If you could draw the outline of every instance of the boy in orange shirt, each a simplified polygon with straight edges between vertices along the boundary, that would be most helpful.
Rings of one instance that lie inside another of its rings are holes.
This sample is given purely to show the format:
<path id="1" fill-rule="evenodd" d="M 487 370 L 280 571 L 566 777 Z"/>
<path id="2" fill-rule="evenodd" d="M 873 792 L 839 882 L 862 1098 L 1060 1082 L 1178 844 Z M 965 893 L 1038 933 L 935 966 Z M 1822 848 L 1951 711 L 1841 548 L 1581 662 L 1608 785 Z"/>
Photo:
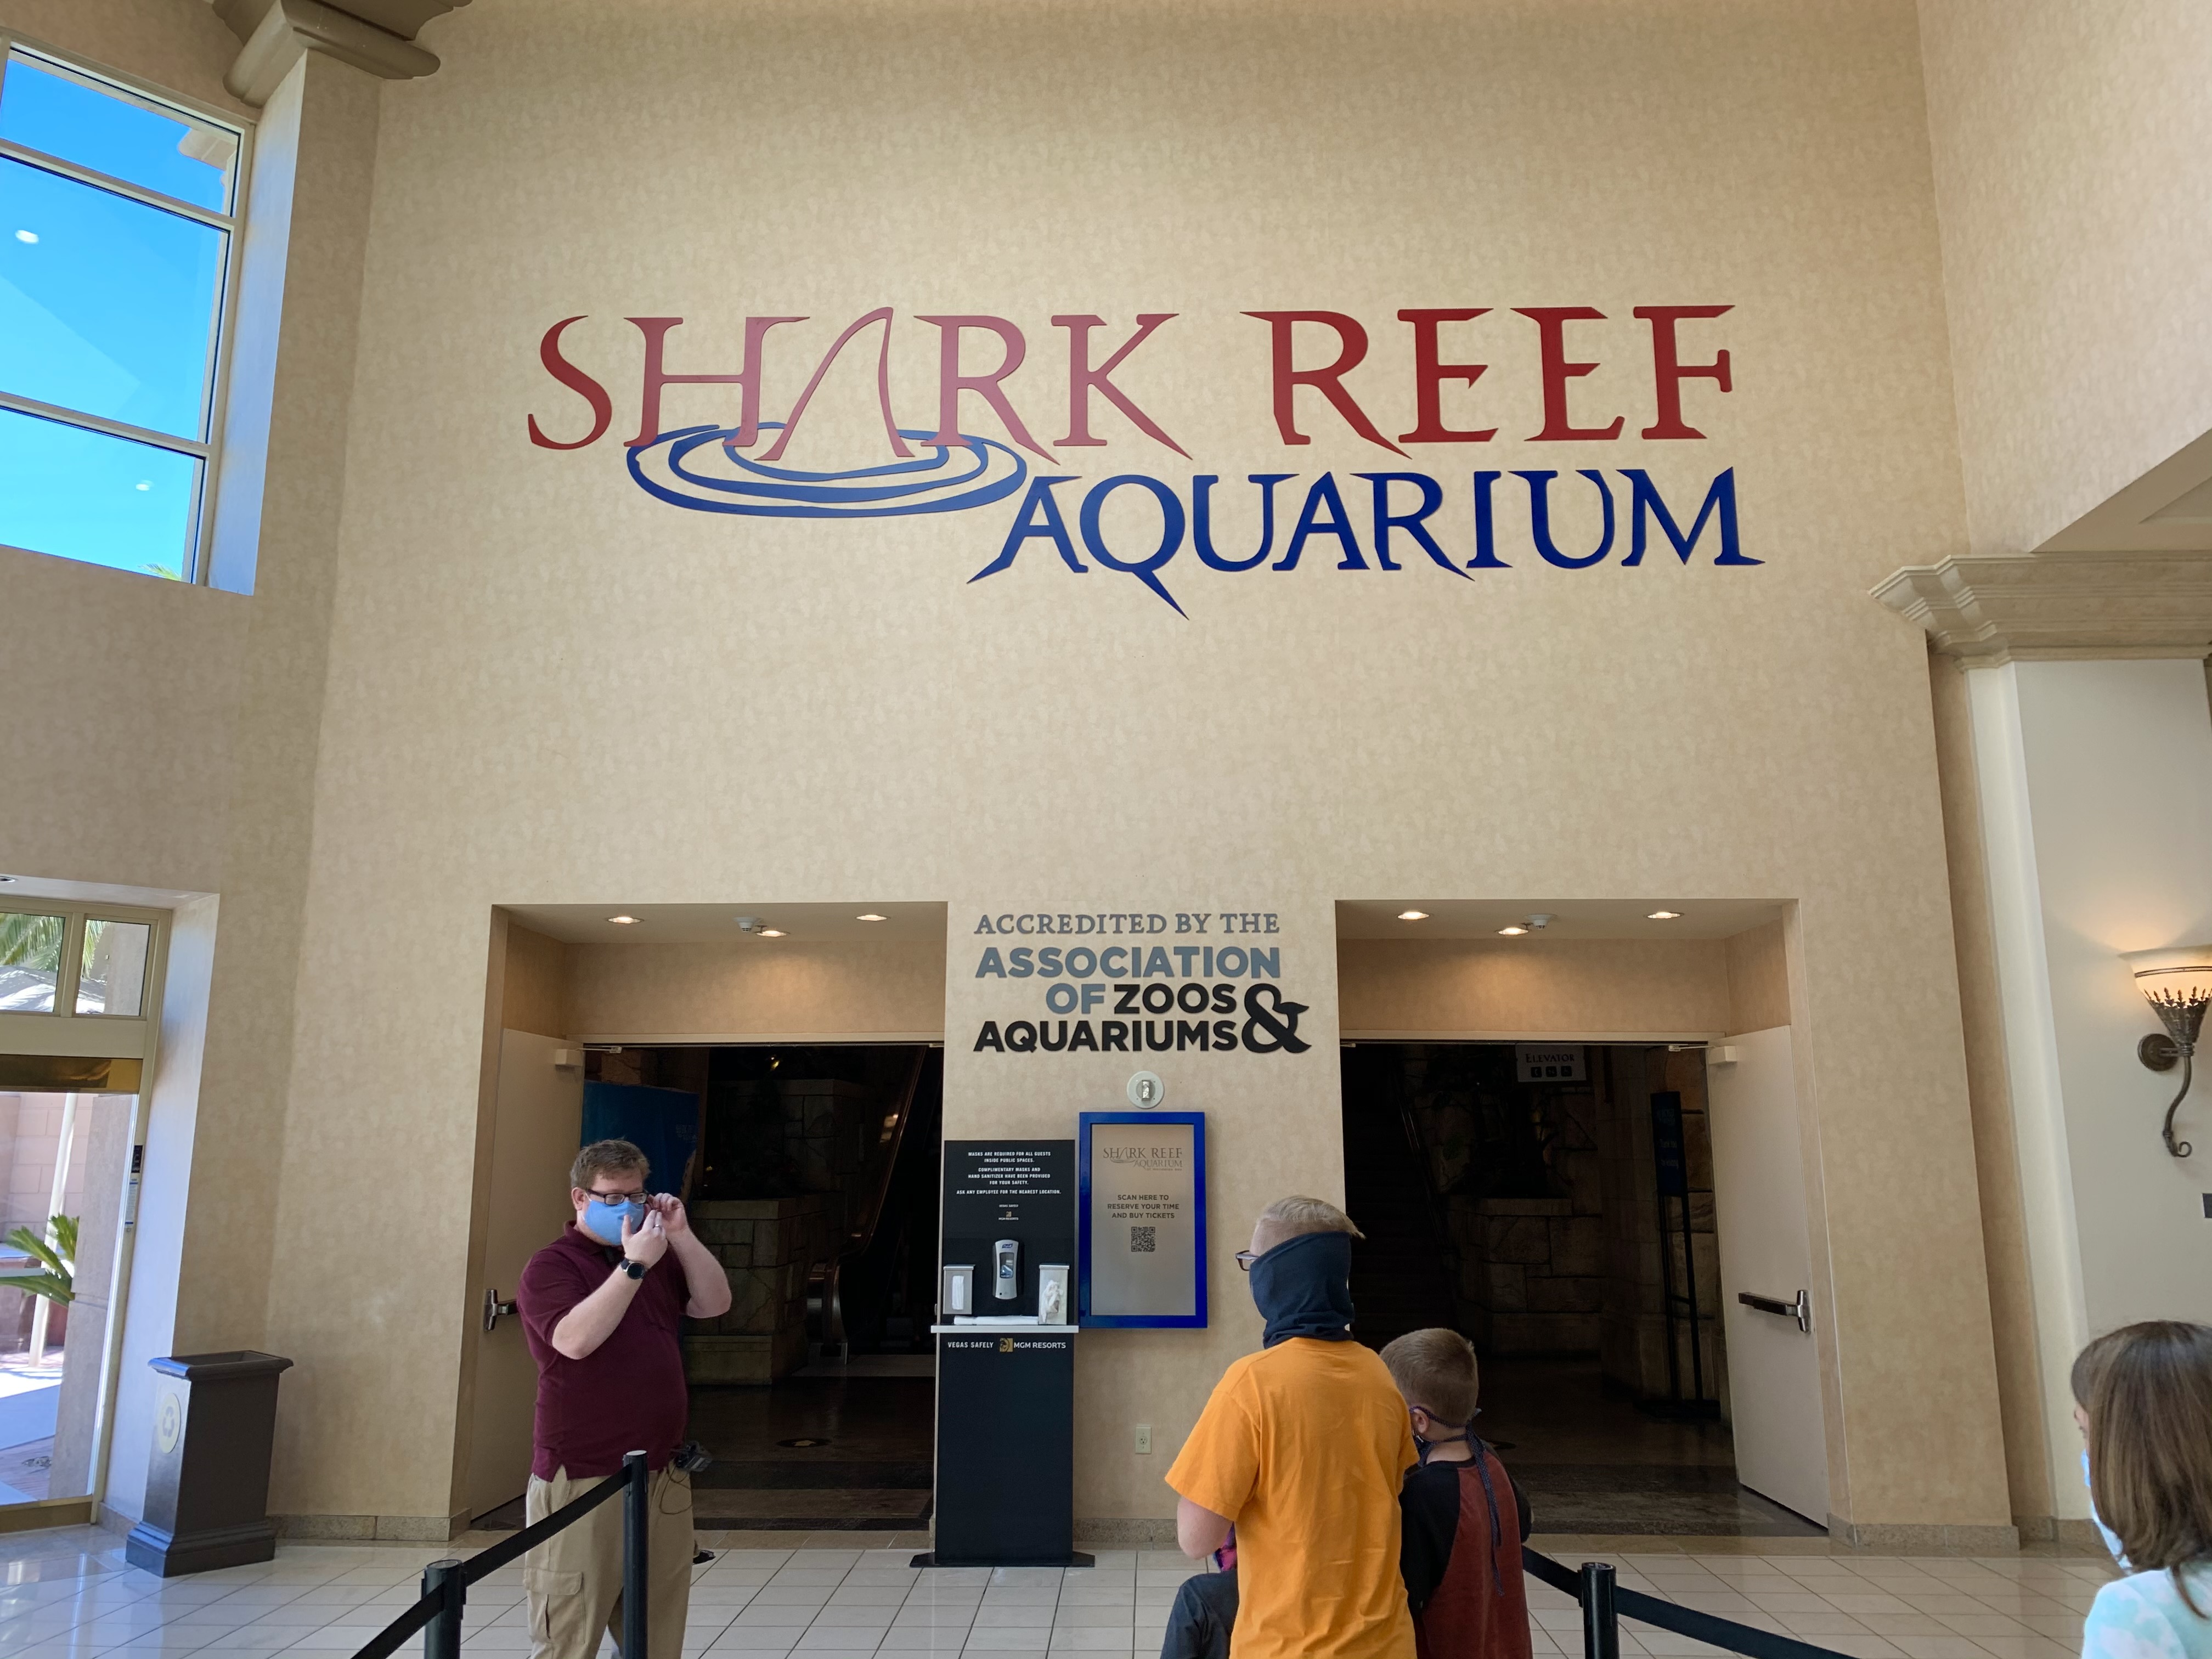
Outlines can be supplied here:
<path id="1" fill-rule="evenodd" d="M 1199 1559 L 1222 1547 L 1235 1526 L 1238 1602 L 1230 1649 L 1234 1659 L 1415 1659 L 1414 1634 L 1400 1571 L 1401 1477 L 1418 1460 L 1405 1405 L 1378 1355 L 1351 1340 L 1350 1241 L 1361 1236 L 1342 1211 L 1320 1200 L 1293 1196 L 1268 1206 L 1255 1227 L 1250 1251 L 1238 1256 L 1267 1323 L 1263 1351 L 1235 1362 L 1221 1379 L 1166 1479 L 1178 1495 L 1177 1539 L 1185 1553 Z"/>

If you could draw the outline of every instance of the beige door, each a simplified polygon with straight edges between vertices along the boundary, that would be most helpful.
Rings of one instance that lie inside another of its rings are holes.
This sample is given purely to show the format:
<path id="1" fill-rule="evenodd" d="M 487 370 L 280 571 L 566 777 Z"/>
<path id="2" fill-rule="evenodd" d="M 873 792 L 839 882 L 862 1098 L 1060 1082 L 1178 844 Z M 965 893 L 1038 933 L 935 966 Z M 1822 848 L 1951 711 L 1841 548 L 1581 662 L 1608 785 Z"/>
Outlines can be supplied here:
<path id="1" fill-rule="evenodd" d="M 472 1518 L 523 1494 L 529 1473 L 537 1372 L 517 1316 L 496 1316 L 489 1332 L 482 1328 L 487 1293 L 501 1304 L 513 1302 L 522 1270 L 532 1254 L 556 1238 L 574 1215 L 568 1197 L 569 1170 L 580 1143 L 582 1085 L 581 1066 L 556 1066 L 556 1052 L 574 1045 L 532 1034 L 506 1030 L 501 1036 L 483 1273 L 475 1291 L 471 1339 L 477 1346 L 472 1433 L 466 1493 Z"/>
<path id="2" fill-rule="evenodd" d="M 1829 1494 L 1820 1376 L 1815 1340 L 1808 1328 L 1814 1289 L 1806 1188 L 1790 1028 L 1784 1026 L 1727 1038 L 1737 1060 L 1708 1066 L 1707 1086 L 1723 1319 L 1737 1472 L 1741 1484 L 1820 1524 L 1828 1518 Z"/>

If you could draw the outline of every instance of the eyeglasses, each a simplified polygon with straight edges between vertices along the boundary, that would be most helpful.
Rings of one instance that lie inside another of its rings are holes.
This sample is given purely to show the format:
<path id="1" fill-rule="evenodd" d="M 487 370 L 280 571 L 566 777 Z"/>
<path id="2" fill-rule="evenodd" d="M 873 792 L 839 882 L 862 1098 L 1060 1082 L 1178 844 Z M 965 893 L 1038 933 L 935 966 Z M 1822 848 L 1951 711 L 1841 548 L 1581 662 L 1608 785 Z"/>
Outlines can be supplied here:
<path id="1" fill-rule="evenodd" d="M 1240 1270 L 1249 1273 L 1254 1265 L 1260 1258 L 1259 1253 L 1246 1250 L 1237 1253 L 1235 1259 Z"/>
<path id="2" fill-rule="evenodd" d="M 643 1188 L 613 1194 L 588 1188 L 586 1195 L 592 1201 L 609 1205 L 636 1205 L 643 1202 L 648 1195 Z"/>

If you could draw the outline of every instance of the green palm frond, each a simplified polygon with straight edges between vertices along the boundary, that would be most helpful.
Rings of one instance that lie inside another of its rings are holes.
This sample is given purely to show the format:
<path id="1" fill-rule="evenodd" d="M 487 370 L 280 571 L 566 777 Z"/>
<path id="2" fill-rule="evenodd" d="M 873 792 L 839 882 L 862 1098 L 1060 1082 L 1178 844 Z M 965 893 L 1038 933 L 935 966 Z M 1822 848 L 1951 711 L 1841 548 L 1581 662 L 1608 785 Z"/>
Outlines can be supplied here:
<path id="1" fill-rule="evenodd" d="M 0 963 L 40 964 L 58 961 L 65 919 L 59 916 L 0 911 Z"/>
<path id="2" fill-rule="evenodd" d="M 78 1247 L 78 1218 L 58 1214 L 49 1218 L 49 1230 L 54 1242 L 50 1244 L 25 1226 L 17 1226 L 4 1236 L 7 1245 L 41 1263 L 46 1271 L 3 1281 L 29 1294 L 63 1304 L 73 1301 L 74 1259 Z"/>

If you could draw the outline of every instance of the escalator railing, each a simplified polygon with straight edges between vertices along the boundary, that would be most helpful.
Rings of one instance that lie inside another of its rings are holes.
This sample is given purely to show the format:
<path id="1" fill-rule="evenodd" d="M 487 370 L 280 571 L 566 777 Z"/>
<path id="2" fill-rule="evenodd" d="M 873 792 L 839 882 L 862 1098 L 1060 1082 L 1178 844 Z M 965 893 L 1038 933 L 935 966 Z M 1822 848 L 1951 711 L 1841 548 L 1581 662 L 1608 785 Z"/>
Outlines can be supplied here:
<path id="1" fill-rule="evenodd" d="M 863 1204 L 848 1219 L 848 1226 L 832 1259 L 811 1267 L 807 1291 L 807 1334 L 811 1342 L 844 1354 L 849 1343 L 842 1304 L 842 1281 L 846 1264 L 869 1253 L 885 1206 L 929 1054 L 926 1048 L 918 1049 L 897 1103 L 878 1128 L 875 1151 L 858 1188 Z"/>
<path id="2" fill-rule="evenodd" d="M 1461 1281 L 1460 1247 L 1449 1224 L 1448 1205 L 1439 1198 L 1433 1183 L 1430 1154 L 1410 1096 L 1402 1093 L 1397 1097 L 1401 1130 L 1413 1158 L 1427 1220 L 1449 1285 L 1452 1287 L 1454 1305 L 1457 1304 L 1456 1291 Z"/>

